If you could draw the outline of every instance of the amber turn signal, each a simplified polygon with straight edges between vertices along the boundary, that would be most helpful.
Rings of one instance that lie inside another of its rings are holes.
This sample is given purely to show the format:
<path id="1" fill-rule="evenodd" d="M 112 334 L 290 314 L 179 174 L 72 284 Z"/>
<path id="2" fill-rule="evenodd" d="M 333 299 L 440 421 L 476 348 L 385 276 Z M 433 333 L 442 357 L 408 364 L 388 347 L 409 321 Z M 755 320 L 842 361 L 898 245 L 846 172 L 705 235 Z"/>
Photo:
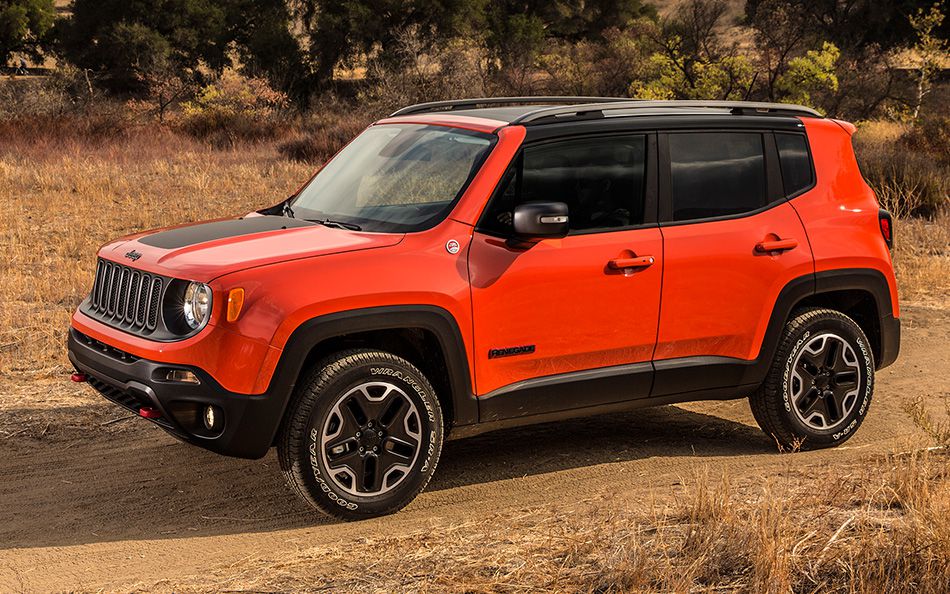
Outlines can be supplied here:
<path id="1" fill-rule="evenodd" d="M 230 291 L 228 295 L 227 306 L 227 322 L 235 322 L 239 317 L 243 307 L 245 293 L 243 288 L 235 288 Z"/>

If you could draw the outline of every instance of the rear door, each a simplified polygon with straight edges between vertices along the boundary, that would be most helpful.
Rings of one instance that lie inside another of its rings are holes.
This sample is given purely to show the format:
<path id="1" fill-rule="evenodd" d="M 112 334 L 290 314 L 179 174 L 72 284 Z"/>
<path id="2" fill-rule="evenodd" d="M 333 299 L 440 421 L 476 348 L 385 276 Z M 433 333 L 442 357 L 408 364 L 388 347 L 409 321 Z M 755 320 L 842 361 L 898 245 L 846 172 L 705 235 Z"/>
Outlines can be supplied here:
<path id="1" fill-rule="evenodd" d="M 653 396 L 740 384 L 748 363 L 758 357 L 765 330 L 778 294 L 790 280 L 813 272 L 812 256 L 802 223 L 785 196 L 772 132 L 759 130 L 698 130 L 660 134 L 660 223 L 664 238 L 664 274 L 659 328 L 655 357 L 656 379 Z"/>
<path id="2" fill-rule="evenodd" d="M 486 210 L 473 239 L 469 256 L 476 354 L 475 369 L 482 421 L 599 405 L 648 395 L 652 379 L 651 359 L 656 339 L 662 269 L 662 236 L 656 224 L 656 143 L 654 134 L 633 133 L 624 135 L 563 139 L 525 147 Z M 528 246 L 511 242 L 511 213 L 516 204 L 534 200 L 557 201 L 568 203 L 571 231 L 566 238 L 543 240 Z M 623 262 L 652 256 L 652 264 L 641 268 L 623 268 Z"/>

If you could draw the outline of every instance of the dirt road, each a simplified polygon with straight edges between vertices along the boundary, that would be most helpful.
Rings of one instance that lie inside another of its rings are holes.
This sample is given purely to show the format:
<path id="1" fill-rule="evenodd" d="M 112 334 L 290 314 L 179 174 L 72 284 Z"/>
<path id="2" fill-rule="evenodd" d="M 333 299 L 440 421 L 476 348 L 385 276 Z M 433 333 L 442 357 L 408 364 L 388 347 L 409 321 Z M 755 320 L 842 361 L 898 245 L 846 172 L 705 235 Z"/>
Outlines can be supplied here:
<path id="1" fill-rule="evenodd" d="M 409 508 L 392 517 L 350 524 L 331 522 L 309 511 L 285 488 L 273 453 L 259 462 L 224 458 L 179 443 L 145 422 L 123 421 L 121 430 L 95 422 L 85 430 L 60 431 L 39 437 L 27 433 L 0 441 L 0 591 L 25 591 L 121 589 L 133 583 L 153 584 L 163 579 L 177 579 L 259 555 L 275 557 L 317 544 L 339 544 L 373 535 L 462 523 L 485 515 L 553 501 L 581 500 L 609 492 L 634 502 L 662 494 L 699 469 L 728 474 L 734 480 L 757 481 L 776 473 L 813 469 L 924 444 L 903 406 L 917 395 L 933 406 L 950 392 L 950 311 L 908 307 L 904 313 L 902 355 L 895 365 L 880 373 L 872 410 L 857 436 L 839 449 L 780 456 L 754 424 L 746 402 L 709 403 L 642 410 L 623 415 L 499 432 L 447 444 L 434 482 Z"/>

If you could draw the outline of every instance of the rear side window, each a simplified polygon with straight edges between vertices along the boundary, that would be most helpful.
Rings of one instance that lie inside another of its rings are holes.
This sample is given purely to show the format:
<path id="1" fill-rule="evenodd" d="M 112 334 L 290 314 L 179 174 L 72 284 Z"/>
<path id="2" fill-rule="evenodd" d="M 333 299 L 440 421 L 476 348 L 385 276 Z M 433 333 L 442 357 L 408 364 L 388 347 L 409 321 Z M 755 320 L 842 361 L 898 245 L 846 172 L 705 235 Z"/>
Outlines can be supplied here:
<path id="1" fill-rule="evenodd" d="M 671 172 L 672 217 L 674 221 L 683 221 L 741 214 L 761 208 L 767 204 L 765 158 L 761 133 L 733 132 L 701 132 L 697 133 L 674 133 L 669 135 L 669 145 Z"/>
<path id="2" fill-rule="evenodd" d="M 567 140 L 526 147 L 517 163 L 504 178 L 502 192 L 495 197 L 479 226 L 483 229 L 505 234 L 511 231 L 512 213 L 516 205 L 531 201 L 550 201 L 567 203 L 569 210 L 571 231 L 607 230 L 643 224 L 644 210 L 646 139 L 644 135 L 623 136 Z"/>
<path id="3" fill-rule="evenodd" d="M 775 133 L 775 138 L 777 145 L 780 160 L 784 191 L 787 196 L 795 195 L 808 188 L 813 184 L 813 173 L 805 136 L 801 134 Z"/>

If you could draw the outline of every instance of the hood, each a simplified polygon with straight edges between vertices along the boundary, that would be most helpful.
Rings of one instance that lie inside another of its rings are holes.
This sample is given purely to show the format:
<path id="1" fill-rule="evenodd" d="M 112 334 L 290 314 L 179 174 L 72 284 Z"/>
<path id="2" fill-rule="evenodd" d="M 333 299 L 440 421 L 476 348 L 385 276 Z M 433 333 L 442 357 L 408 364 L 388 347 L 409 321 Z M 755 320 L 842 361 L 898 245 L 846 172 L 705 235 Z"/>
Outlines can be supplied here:
<path id="1" fill-rule="evenodd" d="M 285 217 L 251 215 L 243 218 L 218 220 L 147 232 L 129 236 L 107 244 L 100 249 L 99 254 L 103 258 L 166 276 L 206 282 L 223 275 L 249 268 L 291 260 L 397 245 L 402 239 L 404 234 L 380 234 L 350 231 Z"/>

